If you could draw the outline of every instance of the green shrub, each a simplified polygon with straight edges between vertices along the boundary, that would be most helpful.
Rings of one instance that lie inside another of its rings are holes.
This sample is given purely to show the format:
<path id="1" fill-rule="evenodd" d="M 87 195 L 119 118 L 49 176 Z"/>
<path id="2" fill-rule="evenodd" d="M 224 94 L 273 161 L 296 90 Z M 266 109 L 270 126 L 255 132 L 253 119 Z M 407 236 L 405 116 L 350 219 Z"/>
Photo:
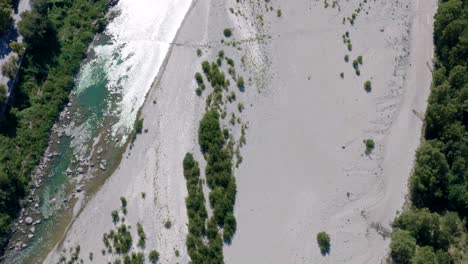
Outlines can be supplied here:
<path id="1" fill-rule="evenodd" d="M 199 47 L 197 50 L 197 56 L 200 57 L 202 56 L 202 51 Z"/>
<path id="2" fill-rule="evenodd" d="M 159 254 L 156 250 L 152 250 L 152 252 L 151 250 L 148 256 L 149 259 L 152 264 L 156 264 L 158 262 L 159 258 Z"/>
<path id="3" fill-rule="evenodd" d="M 375 144 L 373 140 L 371 139 L 366 139 L 364 142 L 366 147 L 365 152 L 366 155 L 370 155 L 370 154 L 373 150 L 375 148 Z"/>
<path id="4" fill-rule="evenodd" d="M 202 89 L 199 87 L 197 87 L 195 91 L 198 96 L 201 96 L 202 93 Z"/>
<path id="5" fill-rule="evenodd" d="M 328 234 L 322 231 L 323 232 L 318 233 L 317 236 L 317 240 L 320 250 L 323 255 L 328 254 L 328 253 L 330 249 L 330 238 Z"/>
<path id="6" fill-rule="evenodd" d="M 122 208 L 126 208 L 127 204 L 127 201 L 125 197 L 120 197 L 121 205 Z"/>
<path id="7" fill-rule="evenodd" d="M 282 17 L 282 11 L 283 10 L 279 9 L 277 11 L 277 17 Z"/>
<path id="8" fill-rule="evenodd" d="M 220 58 L 224 58 L 224 51 L 222 50 L 221 49 L 218 53 L 218 57 Z"/>
<path id="9" fill-rule="evenodd" d="M 204 84 L 203 83 L 203 78 L 201 74 L 202 73 L 197 72 L 195 75 L 195 78 L 198 85 Z"/>
<path id="10" fill-rule="evenodd" d="M 350 43 L 348 43 L 347 47 L 348 51 L 352 51 L 352 44 Z"/>
<path id="11" fill-rule="evenodd" d="M 364 83 L 364 88 L 366 92 L 371 92 L 372 88 L 372 85 L 370 81 L 369 80 Z"/>
<path id="12" fill-rule="evenodd" d="M 242 91 L 244 91 L 245 87 L 245 85 L 244 80 L 242 76 L 241 76 L 237 78 L 237 87 Z"/>
<path id="13" fill-rule="evenodd" d="M 342 72 L 341 71 L 340 76 L 343 80 L 344 78 L 344 73 Z"/>
<path id="14" fill-rule="evenodd" d="M 119 215 L 117 210 L 113 210 L 111 214 L 113 223 L 116 224 L 119 220 Z"/>
<path id="15" fill-rule="evenodd" d="M 141 134 L 143 129 L 143 121 L 145 121 L 141 118 L 138 118 L 135 123 L 135 131 L 137 134 Z"/>
<path id="16" fill-rule="evenodd" d="M 347 53 L 344 58 L 345 62 L 349 62 L 349 56 Z"/>
<path id="17" fill-rule="evenodd" d="M 232 30 L 228 28 L 224 29 L 223 33 L 226 38 L 228 38 L 232 36 Z"/>
<path id="18" fill-rule="evenodd" d="M 241 102 L 239 102 L 237 106 L 237 107 L 240 113 L 241 112 L 244 110 L 244 104 Z"/>
<path id="19" fill-rule="evenodd" d="M 234 67 L 234 62 L 231 58 L 227 58 L 227 64 L 231 66 L 232 67 Z"/>
<path id="20" fill-rule="evenodd" d="M 363 64 L 363 60 L 362 56 L 358 56 L 357 59 L 358 62 L 361 66 Z"/>

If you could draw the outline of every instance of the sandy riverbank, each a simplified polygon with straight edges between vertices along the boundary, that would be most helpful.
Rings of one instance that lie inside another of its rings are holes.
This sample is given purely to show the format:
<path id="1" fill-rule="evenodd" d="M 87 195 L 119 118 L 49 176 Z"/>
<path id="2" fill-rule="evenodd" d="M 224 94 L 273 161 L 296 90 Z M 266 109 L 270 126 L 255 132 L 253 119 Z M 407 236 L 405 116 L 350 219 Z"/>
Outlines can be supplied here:
<path id="1" fill-rule="evenodd" d="M 432 63 L 432 16 L 435 11 L 436 1 L 409 0 L 369 1 L 355 20 L 354 25 L 342 24 L 342 18 L 350 16 L 360 3 L 339 0 L 340 11 L 330 5 L 326 10 L 322 1 L 290 1 L 287 5 L 276 0 L 265 5 L 252 1 L 241 3 L 217 3 L 207 0 L 199 0 L 194 3 L 179 32 L 165 65 L 148 96 L 141 113 L 147 133 L 138 136 L 133 148 L 127 151 L 118 169 L 86 206 L 65 236 L 63 248 L 81 246 L 81 257 L 87 264 L 89 251 L 94 253 L 93 263 L 104 263 L 112 258 L 101 255 L 103 233 L 112 229 L 111 211 L 120 207 L 119 196 L 125 196 L 128 201 L 127 224 L 143 223 L 148 238 L 145 252 L 155 248 L 161 253 L 161 263 L 188 263 L 185 243 L 187 217 L 185 206 L 186 187 L 182 174 L 182 159 L 187 151 L 198 152 L 196 132 L 205 102 L 195 95 L 194 72 L 200 69 L 200 60 L 213 57 L 221 48 L 242 67 L 238 70 L 248 80 L 247 91 L 237 96 L 248 107 L 240 116 L 248 123 L 247 144 L 243 152 L 243 162 L 236 172 L 238 187 L 236 210 L 238 229 L 231 246 L 225 246 L 225 263 L 377 263 L 385 256 L 389 240 L 384 238 L 382 230 L 389 228 L 389 224 L 403 204 L 415 149 L 418 145 L 422 122 L 414 112 L 424 113 L 431 75 L 426 63 Z M 333 240 L 330 255 L 321 256 L 314 237 L 321 230 L 328 232 Z M 227 27 L 234 28 L 234 37 L 240 42 L 237 48 L 220 44 L 222 30 Z M 351 60 L 363 55 L 360 77 L 355 75 L 351 62 L 344 63 L 344 54 L 349 54 Z M 369 156 L 364 155 L 363 139 L 373 138 L 377 146 Z M 348 30 L 353 47 L 350 53 L 341 38 Z M 54 263 L 59 259 L 61 248 L 56 248 L 45 263 Z M 366 80 L 372 80 L 373 91 L 367 94 L 362 87 Z M 200 46 L 205 52 L 202 58 L 197 58 L 196 51 Z M 172 222 L 171 229 L 163 227 L 167 219 Z M 275 11 L 279 7 L 283 11 L 280 18 Z M 260 41 L 262 35 L 267 36 L 267 43 Z M 241 14 L 237 15 L 229 11 L 230 7 Z M 174 255 L 175 249 L 180 252 L 179 258 Z M 146 192 L 146 198 L 142 200 L 141 192 Z"/>

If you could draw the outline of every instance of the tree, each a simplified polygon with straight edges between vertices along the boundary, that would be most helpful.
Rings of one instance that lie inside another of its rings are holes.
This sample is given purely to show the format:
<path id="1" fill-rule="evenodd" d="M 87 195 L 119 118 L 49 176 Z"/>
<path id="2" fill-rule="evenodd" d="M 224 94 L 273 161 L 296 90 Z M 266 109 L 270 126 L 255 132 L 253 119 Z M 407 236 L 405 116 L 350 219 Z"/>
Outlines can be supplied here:
<path id="1" fill-rule="evenodd" d="M 413 264 L 438 264 L 437 258 L 436 255 L 431 247 L 427 246 L 423 247 L 421 247 L 416 250 L 416 254 L 412 257 L 411 262 Z"/>
<path id="2" fill-rule="evenodd" d="M 33 11 L 26 11 L 21 14 L 21 19 L 18 24 L 19 32 L 23 36 L 27 43 L 31 43 L 33 47 L 42 45 L 46 45 L 46 43 L 42 43 L 46 37 L 47 31 L 52 28 L 52 27 L 49 21 L 38 13 Z"/>
<path id="3" fill-rule="evenodd" d="M 413 203 L 418 207 L 440 208 L 446 200 L 448 191 L 449 167 L 444 154 L 436 147 L 434 143 L 426 141 L 422 143 L 422 144 L 416 153 L 416 160 L 414 173 L 410 181 L 410 190 Z"/>
<path id="4" fill-rule="evenodd" d="M 394 222 L 393 227 L 408 231 L 411 236 L 415 238 L 418 245 L 423 246 L 431 246 L 437 249 L 445 249 L 449 246 L 450 234 L 448 228 L 443 228 L 441 224 L 441 218 L 439 214 L 430 212 L 426 207 L 424 209 L 408 211 L 401 214 Z"/>
<path id="5" fill-rule="evenodd" d="M 215 111 L 207 111 L 200 122 L 198 134 L 199 138 L 199 144 L 201 148 L 204 153 L 208 152 L 211 149 L 221 149 L 221 147 L 224 143 L 224 140 L 222 132 L 220 128 L 219 119 L 219 114 Z"/>
<path id="6" fill-rule="evenodd" d="M 9 47 L 15 52 L 19 55 L 21 56 L 23 55 L 25 50 L 25 46 L 24 43 L 19 43 L 15 41 L 11 41 L 13 42 L 10 42 Z"/>
<path id="7" fill-rule="evenodd" d="M 148 257 L 150 261 L 152 264 L 156 264 L 158 262 L 159 258 L 159 254 L 156 250 L 152 250 L 152 252 L 151 250 Z"/>
<path id="8" fill-rule="evenodd" d="M 9 57 L 9 58 L 2 66 L 2 73 L 6 76 L 11 80 L 13 80 L 16 76 L 17 70 L 18 72 L 18 67 L 17 63 L 19 60 L 18 56 L 15 54 Z"/>
<path id="9" fill-rule="evenodd" d="M 323 232 L 318 233 L 317 236 L 317 241 L 322 255 L 328 254 L 328 253 L 330 249 L 330 238 L 328 234 L 322 231 Z"/>
<path id="10" fill-rule="evenodd" d="M 410 263 L 411 258 L 414 254 L 416 247 L 416 239 L 411 236 L 410 232 L 403 230 L 397 228 L 393 231 L 392 238 L 390 245 L 392 259 L 398 264 L 403 264 Z"/>
<path id="11" fill-rule="evenodd" d="M 12 22 L 13 21 L 11 17 L 12 9 L 11 3 L 5 0 L 0 0 L 0 35 L 3 35 L 9 28 Z"/>
<path id="12" fill-rule="evenodd" d="M 1 83 L 0 84 L 0 104 L 2 104 L 6 98 L 7 94 L 7 88 L 5 84 Z"/>

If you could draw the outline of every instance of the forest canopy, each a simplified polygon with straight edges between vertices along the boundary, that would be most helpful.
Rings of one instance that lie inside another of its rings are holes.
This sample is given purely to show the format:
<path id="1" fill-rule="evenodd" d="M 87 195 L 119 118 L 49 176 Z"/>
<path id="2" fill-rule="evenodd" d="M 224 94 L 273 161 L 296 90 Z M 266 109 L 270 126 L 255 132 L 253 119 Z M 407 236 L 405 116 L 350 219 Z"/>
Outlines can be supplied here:
<path id="1" fill-rule="evenodd" d="M 391 250 L 393 260 L 397 263 L 464 263 L 468 261 L 468 248 L 466 226 L 468 211 L 468 133 L 467 129 L 468 121 L 468 2 L 460 0 L 440 1 L 434 24 L 434 38 L 436 58 L 431 93 L 425 119 L 424 139 L 416 154 L 415 168 L 410 180 L 410 196 L 413 207 L 399 216 L 393 224 L 394 230 L 392 237 Z"/>

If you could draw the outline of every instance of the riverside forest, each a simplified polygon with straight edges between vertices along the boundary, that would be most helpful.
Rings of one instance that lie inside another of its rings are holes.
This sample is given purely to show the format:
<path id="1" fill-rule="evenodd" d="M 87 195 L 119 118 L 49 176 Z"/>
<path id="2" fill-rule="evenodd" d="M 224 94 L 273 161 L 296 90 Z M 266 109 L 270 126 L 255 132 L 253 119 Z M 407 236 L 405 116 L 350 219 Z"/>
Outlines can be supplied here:
<path id="1" fill-rule="evenodd" d="M 395 263 L 422 263 L 426 264 L 461 263 L 468 261 L 468 238 L 467 227 L 468 205 L 468 62 L 468 2 L 459 0 L 440 1 L 434 24 L 435 60 L 431 93 L 426 114 L 422 143 L 417 151 L 414 172 L 410 179 L 410 188 L 411 208 L 403 213 L 394 221 L 391 248 L 391 254 Z"/>
<path id="2" fill-rule="evenodd" d="M 56 118 L 66 102 L 73 85 L 74 75 L 77 71 L 86 51 L 96 32 L 103 29 L 105 25 L 104 17 L 109 4 L 109 0 L 64 0 L 60 1 L 32 0 L 32 9 L 23 13 L 18 26 L 20 33 L 24 38 L 27 46 L 24 60 L 18 74 L 18 81 L 13 88 L 14 98 L 8 100 L 4 119 L 0 124 L 0 240 L 3 246 L 7 242 L 12 222 L 21 206 L 27 202 L 23 199 L 29 192 L 32 171 L 38 163 L 48 144 L 50 132 Z M 0 6 L 4 5 L 2 0 Z"/>

